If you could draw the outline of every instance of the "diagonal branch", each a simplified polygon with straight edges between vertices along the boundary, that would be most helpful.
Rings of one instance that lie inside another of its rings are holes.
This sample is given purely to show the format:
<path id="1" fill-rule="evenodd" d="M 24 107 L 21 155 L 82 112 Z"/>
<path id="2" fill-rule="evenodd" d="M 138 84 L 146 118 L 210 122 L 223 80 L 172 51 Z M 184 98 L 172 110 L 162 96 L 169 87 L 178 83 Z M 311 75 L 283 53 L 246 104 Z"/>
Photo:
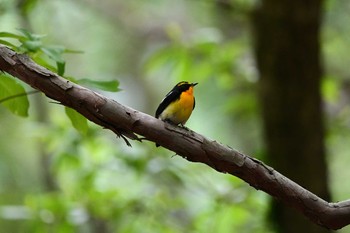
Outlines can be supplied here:
<path id="1" fill-rule="evenodd" d="M 242 179 L 258 190 L 262 190 L 299 211 L 315 223 L 328 229 L 338 229 L 350 224 L 350 200 L 334 203 L 329 203 L 290 180 L 262 162 L 194 132 L 170 125 L 150 116 L 107 98 L 93 91 L 73 83 L 38 65 L 25 55 L 18 54 L 4 46 L 0 46 L 0 70 L 20 79 L 34 88 L 43 92 L 48 97 L 76 110 L 88 119 L 103 127 L 111 130 L 127 141 L 125 137 L 135 140 L 142 140 L 136 135 L 140 135 L 146 139 L 157 143 L 190 161 L 203 163 L 222 173 L 228 173 Z"/>

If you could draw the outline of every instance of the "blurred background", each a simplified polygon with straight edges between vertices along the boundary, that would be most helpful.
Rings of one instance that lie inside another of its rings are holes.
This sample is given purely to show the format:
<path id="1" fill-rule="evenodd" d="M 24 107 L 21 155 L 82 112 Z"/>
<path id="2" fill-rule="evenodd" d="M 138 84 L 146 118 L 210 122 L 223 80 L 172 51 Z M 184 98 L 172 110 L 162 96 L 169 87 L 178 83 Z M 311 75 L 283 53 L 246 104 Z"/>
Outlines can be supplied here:
<path id="1" fill-rule="evenodd" d="M 348 199 L 350 195 L 349 171 L 350 107 L 349 45 L 350 30 L 348 26 L 350 2 L 343 0 L 310 1 L 304 8 L 296 3 L 286 1 L 270 6 L 269 1 L 247 0 L 129 0 L 0 0 L 0 31 L 14 32 L 21 27 L 35 33 L 46 35 L 43 39 L 45 43 L 61 45 L 84 53 L 65 55 L 66 65 L 65 75 L 77 79 L 104 80 L 118 80 L 120 92 L 97 91 L 123 104 L 152 115 L 165 94 L 178 82 L 184 80 L 200 83 L 195 90 L 196 108 L 186 126 L 193 130 L 261 160 L 324 198 L 335 202 Z M 229 175 L 221 174 L 202 164 L 191 163 L 163 148 L 157 148 L 150 142 L 132 142 L 132 149 L 110 132 L 90 123 L 87 132 L 81 133 L 74 129 L 63 108 L 40 94 L 29 95 L 30 105 L 28 118 L 15 116 L 0 104 L 0 232 L 170 232 L 240 232 L 268 233 L 277 232 L 328 232 L 306 220 L 298 213 L 295 221 L 293 211 L 273 201 L 268 195 Z M 345 227 L 340 233 L 350 233 L 350 227 Z M 299 14 L 300 20 L 287 20 Z M 22 83 L 27 91 L 31 88 Z"/>

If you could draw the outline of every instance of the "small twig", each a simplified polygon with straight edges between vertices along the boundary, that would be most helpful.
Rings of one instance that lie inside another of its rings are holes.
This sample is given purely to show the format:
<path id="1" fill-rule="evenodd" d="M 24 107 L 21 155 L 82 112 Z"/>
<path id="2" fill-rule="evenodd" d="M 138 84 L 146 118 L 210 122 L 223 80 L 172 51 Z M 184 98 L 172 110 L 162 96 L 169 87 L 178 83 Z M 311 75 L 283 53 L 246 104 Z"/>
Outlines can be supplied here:
<path id="1" fill-rule="evenodd" d="M 0 104 L 6 101 L 8 101 L 12 99 L 24 96 L 34 94 L 39 93 L 41 92 L 37 90 L 34 90 L 30 91 L 21 93 L 6 97 L 2 99 L 0 99 Z"/>

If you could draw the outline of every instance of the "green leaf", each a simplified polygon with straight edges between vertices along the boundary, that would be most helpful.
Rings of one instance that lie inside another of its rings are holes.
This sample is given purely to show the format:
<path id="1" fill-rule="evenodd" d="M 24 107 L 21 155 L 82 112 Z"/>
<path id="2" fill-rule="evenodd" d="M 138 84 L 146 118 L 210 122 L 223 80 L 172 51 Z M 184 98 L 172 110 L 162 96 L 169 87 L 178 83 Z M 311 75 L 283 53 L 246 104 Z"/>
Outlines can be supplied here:
<path id="1" fill-rule="evenodd" d="M 57 71 L 58 75 L 63 76 L 65 71 L 65 64 L 67 63 L 63 62 L 56 62 L 57 67 Z"/>
<path id="2" fill-rule="evenodd" d="M 48 47 L 46 46 L 41 48 L 41 50 L 53 60 L 60 63 L 64 63 L 64 58 L 63 60 L 62 55 L 65 50 L 63 47 L 58 46 L 53 47 Z"/>
<path id="3" fill-rule="evenodd" d="M 2 44 L 8 46 L 13 49 L 17 50 L 17 46 L 5 40 L 0 39 L 0 44 Z"/>
<path id="4" fill-rule="evenodd" d="M 58 73 L 57 67 L 54 66 L 48 62 L 48 59 L 43 58 L 45 57 L 39 56 L 35 56 L 37 57 L 33 57 L 33 60 L 38 64 L 54 72 Z"/>
<path id="5" fill-rule="evenodd" d="M 65 106 L 65 110 L 66 114 L 71 121 L 74 128 L 79 132 L 84 135 L 86 135 L 88 128 L 88 126 L 87 119 L 79 113 L 73 109 L 66 107 Z"/>
<path id="6" fill-rule="evenodd" d="M 69 53 L 73 54 L 84 53 L 84 51 L 80 50 L 66 49 L 65 48 L 64 53 Z"/>
<path id="7" fill-rule="evenodd" d="M 44 35 L 42 35 L 34 34 L 25 29 L 16 29 L 24 36 L 17 38 L 22 44 L 20 47 L 21 51 L 24 52 L 37 52 L 43 45 L 41 40 Z"/>
<path id="8" fill-rule="evenodd" d="M 24 37 L 13 33 L 7 32 L 0 32 L 0 37 L 12 38 L 19 39 L 24 39 Z"/>
<path id="9" fill-rule="evenodd" d="M 65 71 L 65 61 L 62 56 L 62 54 L 67 50 L 62 46 L 55 46 L 49 47 L 45 46 L 40 49 L 53 60 L 56 62 L 58 75 L 63 76 L 63 75 Z"/>
<path id="10" fill-rule="evenodd" d="M 44 37 L 47 35 L 44 35 L 34 34 L 25 29 L 21 28 L 17 29 L 19 31 L 23 34 L 24 37 L 32 41 L 37 41 L 42 40 L 40 39 Z"/>
<path id="11" fill-rule="evenodd" d="M 79 84 L 84 84 L 91 87 L 97 88 L 101 90 L 112 92 L 117 92 L 121 90 L 120 88 L 119 90 L 119 82 L 116 80 L 104 81 L 100 81 L 88 79 L 81 79 L 77 80 L 78 85 Z"/>
<path id="12" fill-rule="evenodd" d="M 33 41 L 27 40 L 22 42 L 22 46 L 21 47 L 26 51 L 33 52 L 37 52 L 40 48 L 42 46 L 42 42 L 40 41 Z"/>
<path id="13" fill-rule="evenodd" d="M 27 96 L 25 95 L 14 98 L 13 98 L 6 100 L 8 97 L 17 95 L 25 93 L 25 89 L 14 79 L 10 77 L 7 75 L 0 75 L 0 104 L 7 108 L 8 109 L 13 113 L 20 116 L 24 117 L 28 116 L 29 102 Z"/>

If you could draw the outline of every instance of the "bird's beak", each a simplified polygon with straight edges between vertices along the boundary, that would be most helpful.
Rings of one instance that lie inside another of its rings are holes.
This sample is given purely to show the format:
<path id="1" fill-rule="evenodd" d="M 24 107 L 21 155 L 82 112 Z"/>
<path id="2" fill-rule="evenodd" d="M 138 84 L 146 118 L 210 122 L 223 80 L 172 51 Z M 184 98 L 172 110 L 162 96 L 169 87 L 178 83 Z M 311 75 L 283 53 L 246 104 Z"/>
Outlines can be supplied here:
<path id="1" fill-rule="evenodd" d="M 199 83 L 193 83 L 190 85 L 195 86 Z"/>

